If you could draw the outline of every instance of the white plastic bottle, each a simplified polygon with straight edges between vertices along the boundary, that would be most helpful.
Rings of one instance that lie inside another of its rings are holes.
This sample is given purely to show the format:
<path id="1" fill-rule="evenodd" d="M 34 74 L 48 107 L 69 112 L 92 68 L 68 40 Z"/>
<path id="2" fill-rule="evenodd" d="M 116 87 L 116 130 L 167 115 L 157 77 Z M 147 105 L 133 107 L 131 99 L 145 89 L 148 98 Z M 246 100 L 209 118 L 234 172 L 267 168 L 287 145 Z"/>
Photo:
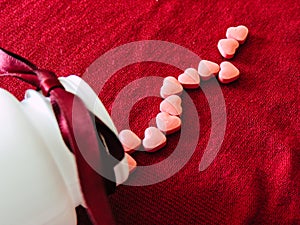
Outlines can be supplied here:
<path id="1" fill-rule="evenodd" d="M 28 90 L 24 99 L 21 103 L 11 94 L 5 90 L 0 89 L 0 178 L 1 182 L 0 187 L 0 224 L 7 225 L 77 225 L 75 207 L 79 205 L 84 205 L 84 200 L 80 188 L 75 160 L 73 155 L 63 142 L 59 129 L 48 98 L 46 98 L 38 92 L 32 90 Z M 60 78 L 60 80 L 67 90 L 79 96 L 85 103 L 87 107 L 91 111 L 103 121 L 117 134 L 115 127 L 103 105 L 89 86 L 78 77 L 74 76 L 64 78 Z M 122 183 L 127 179 L 129 172 L 126 157 L 118 164 L 114 167 L 117 183 Z"/>

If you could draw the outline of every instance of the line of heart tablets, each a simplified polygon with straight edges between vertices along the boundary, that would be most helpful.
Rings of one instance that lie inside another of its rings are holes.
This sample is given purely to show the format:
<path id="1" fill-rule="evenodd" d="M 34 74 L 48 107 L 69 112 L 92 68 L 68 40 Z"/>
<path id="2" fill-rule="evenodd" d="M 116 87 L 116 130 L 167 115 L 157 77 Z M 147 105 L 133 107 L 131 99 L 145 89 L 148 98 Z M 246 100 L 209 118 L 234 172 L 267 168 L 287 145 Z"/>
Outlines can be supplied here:
<path id="1" fill-rule="evenodd" d="M 182 101 L 180 97 L 183 89 L 194 89 L 199 87 L 201 80 L 206 81 L 216 76 L 221 83 L 229 83 L 234 81 L 239 78 L 240 72 L 233 64 L 227 61 L 222 62 L 220 65 L 214 62 L 206 60 L 201 60 L 198 66 L 198 70 L 191 68 L 186 69 L 177 79 L 171 76 L 164 78 L 162 86 L 160 90 L 160 96 L 164 99 L 160 104 L 160 113 L 157 114 L 156 119 L 156 127 L 148 127 L 144 133 L 144 139 L 142 140 L 133 132 L 127 129 L 123 130 L 119 133 L 119 139 L 123 146 L 132 171 L 136 168 L 136 163 L 134 159 L 127 154 L 129 154 L 139 149 L 143 146 L 145 151 L 150 152 L 154 152 L 164 147 L 167 141 L 166 135 L 168 135 L 178 131 L 181 127 L 181 121 L 180 117 L 182 113 Z M 240 26 L 227 28 L 226 39 L 219 40 L 218 45 L 218 49 L 220 53 L 224 58 L 229 59 L 233 57 L 239 45 L 244 43 L 248 34 L 248 28 L 240 24 Z"/>

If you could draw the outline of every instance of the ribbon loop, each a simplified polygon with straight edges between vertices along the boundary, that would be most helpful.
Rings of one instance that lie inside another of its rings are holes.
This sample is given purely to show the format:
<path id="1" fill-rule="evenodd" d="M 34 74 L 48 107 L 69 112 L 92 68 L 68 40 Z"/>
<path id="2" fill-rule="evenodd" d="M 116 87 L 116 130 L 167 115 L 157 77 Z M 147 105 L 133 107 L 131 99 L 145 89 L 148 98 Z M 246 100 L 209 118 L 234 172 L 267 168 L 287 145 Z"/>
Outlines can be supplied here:
<path id="1" fill-rule="evenodd" d="M 34 71 L 38 78 L 40 82 L 40 88 L 44 96 L 49 97 L 52 90 L 56 88 L 60 88 L 64 89 L 64 88 L 57 78 L 57 77 L 53 72 L 46 70 L 38 69 Z"/>

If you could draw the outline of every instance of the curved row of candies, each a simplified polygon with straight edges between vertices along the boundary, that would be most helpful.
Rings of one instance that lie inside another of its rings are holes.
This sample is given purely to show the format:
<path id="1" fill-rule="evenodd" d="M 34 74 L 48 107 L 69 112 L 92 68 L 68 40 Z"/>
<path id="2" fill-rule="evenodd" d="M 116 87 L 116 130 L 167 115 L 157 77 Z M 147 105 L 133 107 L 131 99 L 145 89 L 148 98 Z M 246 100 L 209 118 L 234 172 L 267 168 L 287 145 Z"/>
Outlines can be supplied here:
<path id="1" fill-rule="evenodd" d="M 131 173 L 136 167 L 136 162 L 129 154 L 141 148 L 141 145 L 143 145 L 144 150 L 148 152 L 154 152 L 164 147 L 167 141 L 166 135 L 179 131 L 181 126 L 181 121 L 180 117 L 182 113 L 182 109 L 181 105 L 182 101 L 180 97 L 184 87 L 184 89 L 192 89 L 200 87 L 200 82 L 208 80 L 213 77 L 216 76 L 221 83 L 229 83 L 234 81 L 239 78 L 240 72 L 233 64 L 227 61 L 222 62 L 220 65 L 211 61 L 205 60 L 201 60 L 198 67 L 198 70 L 191 68 L 186 69 L 183 74 L 179 75 L 177 79 L 171 76 L 164 78 L 163 84 L 160 90 L 160 96 L 164 99 L 160 104 L 160 113 L 157 114 L 156 119 L 156 127 L 148 127 L 144 133 L 144 139 L 142 140 L 133 132 L 127 129 L 123 130 L 119 133 L 119 138 L 124 148 L 130 169 Z M 224 58 L 229 59 L 233 57 L 239 45 L 244 43 L 248 35 L 248 28 L 242 25 L 239 26 L 227 28 L 226 39 L 220 39 L 217 46 L 220 53 Z"/>

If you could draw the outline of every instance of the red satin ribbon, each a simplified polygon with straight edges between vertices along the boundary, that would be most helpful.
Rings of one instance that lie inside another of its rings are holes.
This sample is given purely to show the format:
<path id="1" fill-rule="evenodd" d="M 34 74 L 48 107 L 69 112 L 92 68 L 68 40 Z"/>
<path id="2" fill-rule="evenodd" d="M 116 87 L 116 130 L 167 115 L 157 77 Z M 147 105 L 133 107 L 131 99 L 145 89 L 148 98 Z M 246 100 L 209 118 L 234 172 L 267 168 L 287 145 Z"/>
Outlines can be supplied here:
<path id="1" fill-rule="evenodd" d="M 75 156 L 81 188 L 91 219 L 95 225 L 107 225 L 114 224 L 114 222 L 106 194 L 111 193 L 115 188 L 116 184 L 98 174 L 86 161 L 82 153 L 86 156 L 97 169 L 110 177 L 114 177 L 113 167 L 124 157 L 124 150 L 117 136 L 101 121 L 96 116 L 93 124 L 92 115 L 86 108 L 83 102 L 76 96 L 66 91 L 61 84 L 54 73 L 46 70 L 39 69 L 33 64 L 27 60 L 17 55 L 0 48 L 0 76 L 12 76 L 31 84 L 41 91 L 46 97 L 50 97 L 51 103 L 63 138 L 66 144 Z M 78 136 L 85 141 L 80 141 L 80 150 L 76 139 Z M 74 127 L 76 127 L 76 138 L 74 132 Z"/>

